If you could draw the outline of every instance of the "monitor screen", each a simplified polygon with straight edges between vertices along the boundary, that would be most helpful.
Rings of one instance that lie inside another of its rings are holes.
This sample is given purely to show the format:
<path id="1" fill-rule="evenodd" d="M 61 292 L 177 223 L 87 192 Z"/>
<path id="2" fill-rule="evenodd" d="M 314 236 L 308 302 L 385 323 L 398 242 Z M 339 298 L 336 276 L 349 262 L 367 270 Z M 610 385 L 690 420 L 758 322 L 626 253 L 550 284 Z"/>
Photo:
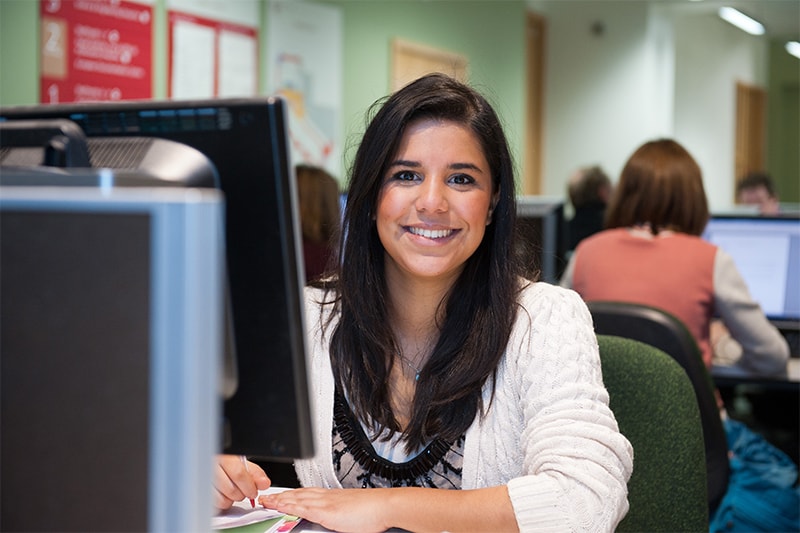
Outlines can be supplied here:
<path id="1" fill-rule="evenodd" d="M 767 317 L 774 321 L 800 321 L 800 217 L 773 217 L 718 215 L 711 217 L 702 237 L 715 244 L 731 255 L 753 298 L 759 303 Z"/>
<path id="2" fill-rule="evenodd" d="M 523 259 L 528 268 L 528 275 L 538 274 L 540 280 L 550 283 L 557 284 L 566 265 L 566 253 L 564 207 L 564 201 L 559 198 L 552 198 L 537 196 L 518 196 L 517 201 L 517 218 L 519 253 L 523 254 Z"/>
<path id="3" fill-rule="evenodd" d="M 208 531 L 213 503 L 213 463 L 208 459 L 219 449 L 219 403 L 216 393 L 220 371 L 219 351 L 222 344 L 223 249 L 221 240 L 222 196 L 217 191 L 170 188 L 102 190 L 96 187 L 0 187 L 0 488 L 0 531 Z"/>
<path id="4" fill-rule="evenodd" d="M 296 185 L 288 153 L 285 102 L 277 97 L 194 101 L 156 101 L 70 104 L 7 108 L 0 111 L 0 120 L 43 119 L 66 118 L 78 124 L 90 142 L 90 160 L 93 167 L 118 168 L 120 150 L 92 151 L 91 140 L 100 138 L 145 137 L 160 138 L 185 144 L 204 154 L 215 165 L 225 200 L 225 238 L 233 344 L 238 372 L 236 392 L 224 402 L 223 451 L 280 461 L 312 456 L 312 439 L 306 375 L 302 293 L 302 261 L 296 210 Z"/>

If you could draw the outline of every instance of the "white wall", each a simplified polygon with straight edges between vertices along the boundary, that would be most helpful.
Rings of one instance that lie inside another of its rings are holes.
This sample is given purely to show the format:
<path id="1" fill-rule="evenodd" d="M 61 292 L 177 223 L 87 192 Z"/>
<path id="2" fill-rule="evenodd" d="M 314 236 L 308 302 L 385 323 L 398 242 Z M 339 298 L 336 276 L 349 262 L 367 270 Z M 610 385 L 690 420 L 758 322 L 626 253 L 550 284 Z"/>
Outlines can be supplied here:
<path id="1" fill-rule="evenodd" d="M 545 195 L 565 195 L 565 181 L 578 166 L 600 164 L 615 182 L 628 156 L 643 142 L 660 137 L 673 137 L 687 147 L 703 169 L 711 209 L 724 209 L 731 204 L 733 181 L 735 90 L 736 80 L 765 86 L 766 45 L 713 16 L 681 11 L 675 4 L 662 5 L 622 0 L 531 0 L 529 7 L 547 18 L 547 32 L 543 179 Z M 605 31 L 599 35 L 591 31 L 594 23 L 601 23 Z"/>
<path id="2" fill-rule="evenodd" d="M 675 138 L 686 146 L 695 157 L 703 172 L 705 185 L 712 211 L 726 209 L 732 206 L 735 186 L 735 136 L 736 82 L 766 87 L 766 64 L 769 44 L 764 40 L 747 34 L 716 17 L 701 17 L 679 16 L 675 18 L 676 66 L 675 105 Z"/>
<path id="3" fill-rule="evenodd" d="M 540 2 L 536 11 L 544 13 L 547 20 L 547 43 L 545 101 L 544 194 L 564 195 L 566 178 L 579 166 L 599 163 L 614 180 L 624 162 L 636 146 L 660 131 L 663 114 L 656 98 L 662 91 L 656 90 L 657 66 L 654 62 L 655 54 L 648 23 L 649 11 L 646 3 L 577 1 L 563 2 Z M 603 33 L 594 33 L 592 27 L 596 24 L 602 25 Z"/>

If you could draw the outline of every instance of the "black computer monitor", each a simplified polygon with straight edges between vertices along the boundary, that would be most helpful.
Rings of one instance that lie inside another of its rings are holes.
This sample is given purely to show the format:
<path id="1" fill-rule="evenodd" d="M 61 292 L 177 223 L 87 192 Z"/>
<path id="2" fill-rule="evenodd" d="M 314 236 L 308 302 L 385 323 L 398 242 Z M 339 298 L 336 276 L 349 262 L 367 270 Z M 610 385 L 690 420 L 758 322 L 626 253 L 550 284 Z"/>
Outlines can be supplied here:
<path id="1" fill-rule="evenodd" d="M 522 255 L 524 263 L 528 270 L 528 275 L 538 275 L 538 279 L 550 283 L 557 284 L 566 265 L 566 248 L 564 210 L 564 200 L 560 198 L 537 196 L 518 196 L 517 201 L 517 236 L 519 249 L 518 253 Z"/>
<path id="2" fill-rule="evenodd" d="M 718 246 L 731 255 L 753 298 L 758 302 L 769 319 L 779 328 L 800 330 L 800 215 L 773 217 L 740 214 L 713 215 L 704 230 L 703 237 Z"/>
<path id="3" fill-rule="evenodd" d="M 206 155 L 215 165 L 226 203 L 225 239 L 233 345 L 238 373 L 235 393 L 224 404 L 223 451 L 279 461 L 312 456 L 313 449 L 306 373 L 302 289 L 304 279 L 296 211 L 296 195 L 293 168 L 289 160 L 286 103 L 277 97 L 191 101 L 135 101 L 13 107 L 0 110 L 0 121 L 31 119 L 68 119 L 79 125 L 88 140 L 92 167 L 119 168 L 130 163 L 120 159 L 125 141 L 115 150 L 93 150 L 93 140 L 152 137 L 183 143 Z"/>

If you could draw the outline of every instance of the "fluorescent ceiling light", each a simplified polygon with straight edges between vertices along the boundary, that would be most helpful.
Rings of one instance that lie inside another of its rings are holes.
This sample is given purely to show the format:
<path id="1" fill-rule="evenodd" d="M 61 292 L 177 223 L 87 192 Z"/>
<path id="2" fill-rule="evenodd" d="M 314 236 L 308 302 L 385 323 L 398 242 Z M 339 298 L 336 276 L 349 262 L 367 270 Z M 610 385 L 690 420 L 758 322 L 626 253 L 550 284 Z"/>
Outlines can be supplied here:
<path id="1" fill-rule="evenodd" d="M 763 25 L 754 19 L 731 7 L 721 7 L 718 12 L 720 17 L 730 23 L 748 33 L 755 35 L 761 35 L 765 33 L 765 30 Z"/>
<path id="2" fill-rule="evenodd" d="M 796 41 L 790 41 L 786 43 L 785 48 L 788 53 L 800 59 L 800 42 Z"/>

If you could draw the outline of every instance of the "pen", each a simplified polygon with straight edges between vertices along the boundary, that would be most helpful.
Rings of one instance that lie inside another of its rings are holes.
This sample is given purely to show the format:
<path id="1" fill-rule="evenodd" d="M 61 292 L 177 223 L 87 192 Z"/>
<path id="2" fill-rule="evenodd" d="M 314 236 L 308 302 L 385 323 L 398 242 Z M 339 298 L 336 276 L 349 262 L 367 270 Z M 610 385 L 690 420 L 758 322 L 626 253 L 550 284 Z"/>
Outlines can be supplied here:
<path id="1" fill-rule="evenodd" d="M 245 468 L 245 470 L 249 472 L 249 470 L 247 460 L 245 456 L 241 454 L 240 458 Z M 249 498 L 250 503 L 252 508 L 255 508 L 255 502 L 254 498 Z"/>

